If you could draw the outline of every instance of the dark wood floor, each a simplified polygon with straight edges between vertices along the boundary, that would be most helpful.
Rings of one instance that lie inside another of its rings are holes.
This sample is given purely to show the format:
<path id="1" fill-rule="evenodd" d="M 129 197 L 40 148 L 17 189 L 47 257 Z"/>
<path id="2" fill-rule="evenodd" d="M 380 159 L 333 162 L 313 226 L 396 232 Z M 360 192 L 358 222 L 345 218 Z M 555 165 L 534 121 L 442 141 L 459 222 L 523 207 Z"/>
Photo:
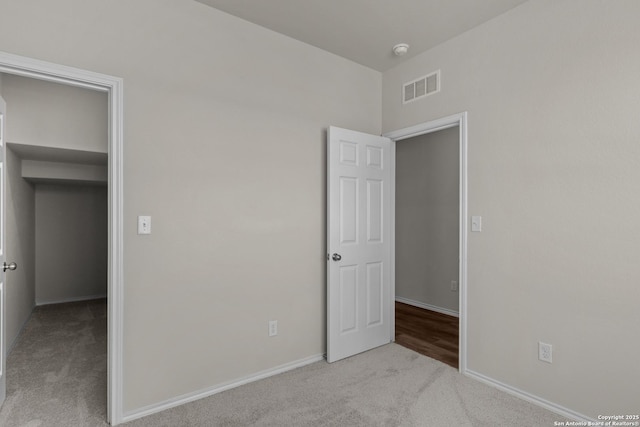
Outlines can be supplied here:
<path id="1" fill-rule="evenodd" d="M 396 313 L 395 317 L 396 323 L 395 335 L 396 343 L 458 369 L 459 335 L 459 318 L 416 307 L 402 303 L 395 302 Z"/>

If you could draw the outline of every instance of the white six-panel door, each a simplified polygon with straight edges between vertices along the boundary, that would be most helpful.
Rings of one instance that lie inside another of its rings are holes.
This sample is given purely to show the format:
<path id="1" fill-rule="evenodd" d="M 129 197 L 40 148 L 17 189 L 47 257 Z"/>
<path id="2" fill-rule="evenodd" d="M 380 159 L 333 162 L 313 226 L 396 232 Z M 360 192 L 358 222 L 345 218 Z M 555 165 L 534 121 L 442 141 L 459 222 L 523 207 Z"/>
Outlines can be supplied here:
<path id="1" fill-rule="evenodd" d="M 327 249 L 327 362 L 333 362 L 390 342 L 392 334 L 391 309 L 391 287 L 390 197 L 390 167 L 391 140 L 387 138 L 334 127 L 329 127 L 328 142 Z"/>

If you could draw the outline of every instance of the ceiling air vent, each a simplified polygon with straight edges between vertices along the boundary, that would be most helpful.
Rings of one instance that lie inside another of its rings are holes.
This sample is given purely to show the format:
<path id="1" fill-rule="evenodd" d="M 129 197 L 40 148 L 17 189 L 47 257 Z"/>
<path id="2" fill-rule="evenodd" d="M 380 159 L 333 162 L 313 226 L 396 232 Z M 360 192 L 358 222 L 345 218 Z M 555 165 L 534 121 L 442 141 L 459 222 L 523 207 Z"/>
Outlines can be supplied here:
<path id="1" fill-rule="evenodd" d="M 440 70 L 434 72 L 407 83 L 403 84 L 403 104 L 417 100 L 440 91 Z"/>

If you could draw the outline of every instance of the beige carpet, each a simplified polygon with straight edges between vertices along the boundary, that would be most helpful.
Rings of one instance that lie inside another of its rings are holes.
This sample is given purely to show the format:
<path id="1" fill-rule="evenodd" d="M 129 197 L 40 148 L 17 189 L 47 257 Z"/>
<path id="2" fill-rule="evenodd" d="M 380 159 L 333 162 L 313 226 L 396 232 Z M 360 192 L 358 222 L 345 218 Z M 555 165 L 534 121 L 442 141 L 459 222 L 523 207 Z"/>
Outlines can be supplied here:
<path id="1" fill-rule="evenodd" d="M 563 419 L 559 416 L 461 375 L 455 369 L 395 344 L 391 344 L 330 365 L 321 362 L 234 389 L 125 424 L 129 426 L 438 426 L 549 426 Z M 106 334 L 104 301 L 99 302 L 66 304 L 58 307 L 42 307 L 37 309 L 9 359 L 8 374 L 8 398 L 0 413 L 0 426 L 103 426 L 106 412 Z"/>
<path id="2" fill-rule="evenodd" d="M 36 307 L 32 315 L 7 360 L 7 398 L 0 412 L 0 426 L 97 426 L 106 425 L 106 379 L 107 357 L 106 322 L 106 299 Z"/>
<path id="3" fill-rule="evenodd" d="M 331 365 L 321 362 L 225 392 L 220 394 L 135 421 L 126 425 L 137 426 L 488 426 L 554 426 L 554 421 L 565 420 L 559 416 L 461 375 L 455 369 L 395 344 L 385 346 Z"/>

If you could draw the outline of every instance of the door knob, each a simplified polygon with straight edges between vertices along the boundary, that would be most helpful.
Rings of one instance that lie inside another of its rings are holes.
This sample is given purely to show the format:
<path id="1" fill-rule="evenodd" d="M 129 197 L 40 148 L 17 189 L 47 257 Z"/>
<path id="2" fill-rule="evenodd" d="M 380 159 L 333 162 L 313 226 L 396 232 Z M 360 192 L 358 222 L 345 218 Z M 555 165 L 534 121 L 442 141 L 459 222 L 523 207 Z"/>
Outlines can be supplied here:
<path id="1" fill-rule="evenodd" d="M 341 256 L 340 254 L 334 253 L 332 256 L 333 261 L 340 261 L 342 257 Z"/>
<path id="2" fill-rule="evenodd" d="M 18 265 L 14 262 L 9 263 L 11 264 L 7 264 L 5 261 L 3 264 L 3 272 L 5 272 L 8 270 L 16 270 L 17 266 Z"/>

